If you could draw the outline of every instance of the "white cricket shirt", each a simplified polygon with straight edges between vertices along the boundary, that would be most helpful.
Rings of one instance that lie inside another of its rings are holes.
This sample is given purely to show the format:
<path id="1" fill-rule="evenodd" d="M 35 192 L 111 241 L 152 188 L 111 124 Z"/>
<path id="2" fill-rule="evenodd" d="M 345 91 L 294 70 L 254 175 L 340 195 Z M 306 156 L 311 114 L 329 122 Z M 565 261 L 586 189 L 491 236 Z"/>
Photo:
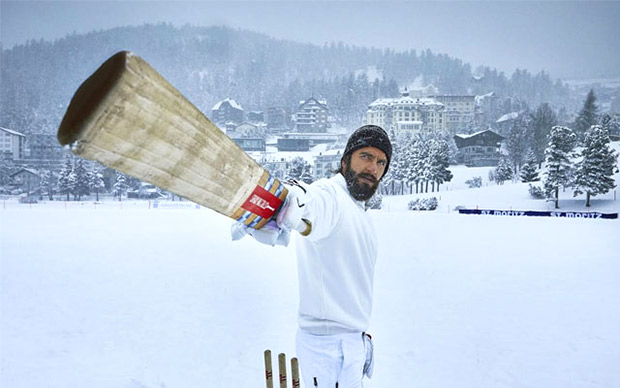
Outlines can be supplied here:
<path id="1" fill-rule="evenodd" d="M 377 254 L 377 240 L 375 230 L 364 208 L 364 202 L 355 200 L 349 193 L 344 178 L 340 173 L 329 179 L 321 179 L 306 187 L 309 198 L 304 215 L 313 225 L 312 233 L 308 237 L 297 236 L 297 254 L 300 300 L 298 322 L 301 329 L 313 334 L 324 335 L 367 330 L 370 319 L 372 307 L 374 273 Z"/>

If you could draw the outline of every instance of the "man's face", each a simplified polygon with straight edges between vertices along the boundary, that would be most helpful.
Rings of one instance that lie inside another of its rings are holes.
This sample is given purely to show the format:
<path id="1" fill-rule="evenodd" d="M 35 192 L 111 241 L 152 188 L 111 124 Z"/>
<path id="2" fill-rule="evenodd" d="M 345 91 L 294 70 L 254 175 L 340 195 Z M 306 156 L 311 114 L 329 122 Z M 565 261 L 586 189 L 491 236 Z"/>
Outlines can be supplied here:
<path id="1" fill-rule="evenodd" d="M 361 201 L 367 201 L 373 196 L 377 189 L 379 182 L 383 175 L 387 164 L 387 159 L 384 152 L 374 147 L 364 147 L 352 152 L 349 164 L 346 160 L 342 160 L 345 180 L 349 191 L 354 198 Z"/>

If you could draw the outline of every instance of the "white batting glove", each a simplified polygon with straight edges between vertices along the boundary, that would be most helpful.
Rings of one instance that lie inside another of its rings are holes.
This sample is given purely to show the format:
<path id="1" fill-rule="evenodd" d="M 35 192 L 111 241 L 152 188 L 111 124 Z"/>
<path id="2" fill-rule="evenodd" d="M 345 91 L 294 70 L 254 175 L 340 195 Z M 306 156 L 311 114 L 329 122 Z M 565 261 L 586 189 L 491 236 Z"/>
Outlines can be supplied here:
<path id="1" fill-rule="evenodd" d="M 231 236 L 233 241 L 239 240 L 246 235 L 250 235 L 257 241 L 263 244 L 273 246 L 277 245 L 288 246 L 290 239 L 290 231 L 278 227 L 275 221 L 271 220 L 264 226 L 258 230 L 247 226 L 239 222 L 234 222 L 231 226 Z"/>
<path id="2" fill-rule="evenodd" d="M 304 236 L 310 235 L 311 229 L 311 223 L 307 220 L 303 218 L 304 210 L 309 198 L 306 194 L 306 191 L 297 181 L 290 185 L 286 185 L 288 190 L 288 194 L 282 207 L 276 217 L 277 224 L 280 228 L 290 230 L 296 230 Z"/>

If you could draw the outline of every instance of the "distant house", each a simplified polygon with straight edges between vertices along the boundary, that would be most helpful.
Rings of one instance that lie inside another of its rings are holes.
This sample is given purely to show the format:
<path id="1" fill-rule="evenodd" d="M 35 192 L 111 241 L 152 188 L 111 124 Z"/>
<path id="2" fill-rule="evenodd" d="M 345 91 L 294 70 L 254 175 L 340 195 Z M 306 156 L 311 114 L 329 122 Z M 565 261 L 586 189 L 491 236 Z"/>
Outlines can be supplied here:
<path id="1" fill-rule="evenodd" d="M 13 161 L 22 159 L 26 156 L 24 154 L 26 136 L 16 131 L 0 127 L 0 158 L 3 159 L 13 160 Z"/>
<path id="2" fill-rule="evenodd" d="M 301 101 L 295 115 L 296 121 L 296 128 L 298 132 L 326 132 L 328 127 L 328 123 L 327 119 L 328 115 L 328 111 L 327 102 L 323 100 L 319 101 L 313 97 L 305 101 Z"/>
<path id="3" fill-rule="evenodd" d="M 264 112 L 260 111 L 252 111 L 248 112 L 247 117 L 248 121 L 252 123 L 261 123 L 265 122 L 265 117 Z"/>
<path id="4" fill-rule="evenodd" d="M 456 156 L 457 162 L 470 167 L 495 166 L 498 164 L 500 157 L 500 147 L 504 137 L 490 130 L 485 130 L 471 134 L 456 134 L 454 138 L 458 151 Z"/>
<path id="5" fill-rule="evenodd" d="M 12 185 L 13 189 L 18 189 L 29 194 L 39 190 L 41 183 L 41 176 L 39 172 L 35 170 L 27 168 L 23 168 L 18 171 L 10 175 L 10 177 L 12 180 Z"/>
<path id="6" fill-rule="evenodd" d="M 155 199 L 163 198 L 165 197 L 157 187 L 151 184 L 145 182 L 141 182 L 138 188 L 139 189 L 128 191 L 126 197 L 131 198 Z"/>
<path id="7" fill-rule="evenodd" d="M 325 133 L 310 133 L 306 132 L 304 133 L 284 133 L 278 138 L 277 143 L 278 151 L 308 151 L 313 147 L 320 144 L 330 144 L 335 143 L 339 140 L 339 136 L 337 134 Z"/>
<path id="8" fill-rule="evenodd" d="M 343 150 L 328 150 L 328 151 L 321 153 L 315 157 L 313 172 L 314 170 L 314 179 L 317 180 L 321 178 L 328 178 L 334 175 L 334 171 L 338 170 L 340 167 L 340 161 L 342 157 Z"/>
<path id="9" fill-rule="evenodd" d="M 281 137 L 277 139 L 277 147 L 278 151 L 299 151 L 304 152 L 310 150 L 310 140 L 307 138 L 295 138 Z"/>
<path id="10" fill-rule="evenodd" d="M 444 118 L 446 122 L 446 129 L 452 133 L 455 133 L 459 130 L 470 128 L 474 124 L 476 116 L 476 95 L 435 95 L 430 97 L 435 99 L 439 102 L 443 104 L 445 108 L 444 113 Z"/>
<path id="11" fill-rule="evenodd" d="M 290 112 L 286 108 L 282 107 L 269 107 L 267 110 L 265 119 L 268 127 L 275 129 L 285 129 L 289 128 L 290 124 Z"/>
<path id="12" fill-rule="evenodd" d="M 520 117 L 521 117 L 524 111 L 518 111 L 516 112 L 512 112 L 505 114 L 495 121 L 495 128 L 501 133 L 506 134 L 510 132 L 513 126 L 515 121 Z"/>
<path id="13" fill-rule="evenodd" d="M 283 158 L 281 157 L 277 158 L 271 157 L 261 159 L 259 162 L 263 167 L 269 171 L 272 176 L 278 179 L 283 180 L 287 177 L 290 166 L 290 158 Z"/>
<path id="14" fill-rule="evenodd" d="M 266 135 L 264 125 L 259 125 L 247 122 L 245 122 L 236 126 L 231 130 L 226 133 L 240 146 L 240 147 L 246 151 L 266 151 Z"/>
<path id="15" fill-rule="evenodd" d="M 212 115 L 211 117 L 212 121 L 219 125 L 224 125 L 230 122 L 238 124 L 244 122 L 244 109 L 233 99 L 228 98 L 224 100 L 219 102 L 213 106 L 212 111 Z"/>

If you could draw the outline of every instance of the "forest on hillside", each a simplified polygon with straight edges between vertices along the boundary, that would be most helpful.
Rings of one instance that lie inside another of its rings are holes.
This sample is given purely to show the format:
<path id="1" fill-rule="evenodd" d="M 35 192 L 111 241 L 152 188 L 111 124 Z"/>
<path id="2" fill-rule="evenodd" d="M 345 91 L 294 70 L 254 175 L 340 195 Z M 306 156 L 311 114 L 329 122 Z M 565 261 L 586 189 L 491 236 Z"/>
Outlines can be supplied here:
<path id="1" fill-rule="evenodd" d="M 572 97 L 568 86 L 544 72 L 533 75 L 523 69 L 508 75 L 488 67 L 473 68 L 462 60 L 427 50 L 395 51 L 352 46 L 336 43 L 320 46 L 276 39 L 254 32 L 223 27 L 175 27 L 169 24 L 117 28 L 85 34 L 74 34 L 52 42 L 41 40 L 1 50 L 0 126 L 28 134 L 54 134 L 72 95 L 84 79 L 109 57 L 120 50 L 130 50 L 145 59 L 208 116 L 213 105 L 224 98 L 232 98 L 241 104 L 246 111 L 262 111 L 271 106 L 282 106 L 294 110 L 301 101 L 311 96 L 327 100 L 333 121 L 338 125 L 349 126 L 359 125 L 370 102 L 382 97 L 397 97 L 403 88 L 413 85 L 434 86 L 440 94 L 460 94 L 485 95 L 493 93 L 497 102 L 485 116 L 491 121 L 506 113 L 537 107 L 540 103 L 547 103 L 556 111 L 575 112 L 582 99 Z"/>

